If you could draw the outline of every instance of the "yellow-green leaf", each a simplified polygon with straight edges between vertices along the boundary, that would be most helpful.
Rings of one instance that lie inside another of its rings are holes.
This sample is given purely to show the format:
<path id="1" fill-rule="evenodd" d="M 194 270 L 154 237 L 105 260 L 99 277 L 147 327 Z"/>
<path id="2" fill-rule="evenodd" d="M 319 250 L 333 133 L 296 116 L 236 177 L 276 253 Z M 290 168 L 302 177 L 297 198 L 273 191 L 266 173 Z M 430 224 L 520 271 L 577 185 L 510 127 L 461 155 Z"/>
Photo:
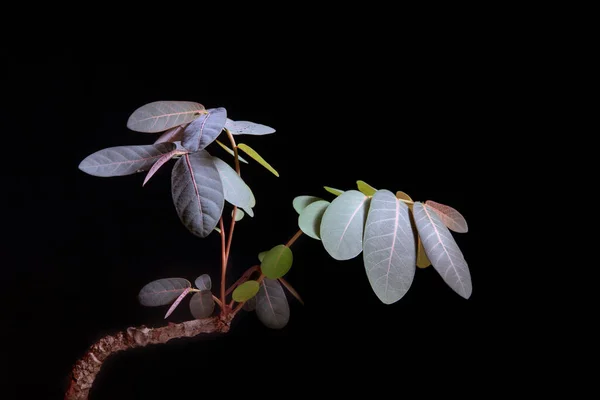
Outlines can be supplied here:
<path id="1" fill-rule="evenodd" d="M 328 192 L 336 196 L 338 196 L 343 193 L 344 193 L 344 191 L 330 187 L 326 186 L 324 186 L 324 189 Z"/>
<path id="2" fill-rule="evenodd" d="M 361 180 L 359 180 L 355 183 L 357 183 L 358 190 L 367 196 L 372 196 L 377 190 L 365 182 Z"/>
<path id="3" fill-rule="evenodd" d="M 397 191 L 396 194 L 396 198 L 403 200 L 413 201 L 411 197 L 409 195 L 402 191 Z"/>
<path id="4" fill-rule="evenodd" d="M 254 297 L 258 292 L 260 288 L 260 284 L 257 281 L 251 280 L 245 282 L 237 287 L 233 292 L 232 297 L 235 302 L 241 303 L 246 301 Z"/>
<path id="5" fill-rule="evenodd" d="M 293 261 L 293 255 L 291 249 L 283 245 L 279 245 L 272 248 L 264 257 L 261 263 L 261 271 L 267 278 L 274 279 L 282 278 L 291 268 Z"/>
<path id="6" fill-rule="evenodd" d="M 216 140 L 217 144 L 218 144 L 228 153 L 234 157 L 235 157 L 235 155 L 234 151 L 224 144 L 222 143 L 218 140 Z M 249 163 L 238 154 L 238 160 L 242 162 L 247 164 Z"/>
<path id="7" fill-rule="evenodd" d="M 417 259 L 417 267 L 422 268 L 426 268 L 431 265 L 431 263 L 426 254 L 420 236 L 418 238 Z"/>
<path id="8" fill-rule="evenodd" d="M 263 166 L 264 167 L 271 172 L 276 176 L 279 177 L 279 173 L 263 158 L 253 149 L 247 145 L 242 143 L 240 143 L 237 147 Z"/>

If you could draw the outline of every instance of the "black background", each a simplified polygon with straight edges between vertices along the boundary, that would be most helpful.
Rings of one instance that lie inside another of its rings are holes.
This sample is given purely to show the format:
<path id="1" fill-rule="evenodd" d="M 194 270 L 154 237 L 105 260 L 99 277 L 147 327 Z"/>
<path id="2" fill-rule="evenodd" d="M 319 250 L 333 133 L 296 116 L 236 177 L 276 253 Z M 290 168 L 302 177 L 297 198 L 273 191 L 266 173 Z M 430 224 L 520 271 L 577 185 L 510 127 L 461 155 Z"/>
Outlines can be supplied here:
<path id="1" fill-rule="evenodd" d="M 121 354 L 107 362 L 96 382 L 91 399 L 173 398 L 194 395 L 207 397 L 225 388 L 239 394 L 246 390 L 259 390 L 263 396 L 277 393 L 261 384 L 288 383 L 287 392 L 312 393 L 321 382 L 326 393 L 349 394 L 370 382 L 402 380 L 407 371 L 461 378 L 494 364 L 499 352 L 498 334 L 504 328 L 494 303 L 493 278 L 483 248 L 485 226 L 478 200 L 488 175 L 478 162 L 486 146 L 475 139 L 480 132 L 494 128 L 487 119 L 492 75 L 484 68 L 486 61 L 456 47 L 446 51 L 425 52 L 407 62 L 385 62 L 373 51 L 374 62 L 357 63 L 352 52 L 331 51 L 327 57 L 310 59 L 297 52 L 246 55 L 235 47 L 210 67 L 181 56 L 131 63 L 126 55 L 96 51 L 47 50 L 32 58 L 17 54 L 7 56 L 4 63 L 1 131 L 4 139 L 2 273 L 2 346 L 3 398 L 61 398 L 71 365 L 101 336 L 135 325 L 162 326 L 165 309 L 142 308 L 137 302 L 137 292 L 147 281 L 178 275 L 191 280 L 203 272 L 218 280 L 220 239 L 215 234 L 202 241 L 187 232 L 179 221 L 171 201 L 169 168 L 164 168 L 142 189 L 143 174 L 102 179 L 84 174 L 76 167 L 85 156 L 108 146 L 151 143 L 156 136 L 127 130 L 126 119 L 139 106 L 157 100 L 187 100 L 200 102 L 208 108 L 226 106 L 230 119 L 255 121 L 277 128 L 277 134 L 261 137 L 237 137 L 259 151 L 282 174 L 278 179 L 255 163 L 243 166 L 242 175 L 257 197 L 254 219 L 246 218 L 236 227 L 229 278 L 233 280 L 256 261 L 257 253 L 289 239 L 297 231 L 297 216 L 291 205 L 294 196 L 308 194 L 331 198 L 322 185 L 351 189 L 359 178 L 378 188 L 405 191 L 418 200 L 432 199 L 461 210 L 469 223 L 470 233 L 454 235 L 470 265 L 474 286 L 473 296 L 466 301 L 449 289 L 433 269 L 418 270 L 411 290 L 399 303 L 383 306 L 371 291 L 360 257 L 341 263 L 330 258 L 320 243 L 303 235 L 293 247 L 295 259 L 289 280 L 307 301 L 304 308 L 291 299 L 291 322 L 283 331 L 269 331 L 248 313 L 236 320 L 228 336 L 183 340 Z M 183 321 L 189 318 L 187 307 L 181 305 L 170 320 Z M 228 159 L 220 149 L 211 146 L 213 153 Z"/>

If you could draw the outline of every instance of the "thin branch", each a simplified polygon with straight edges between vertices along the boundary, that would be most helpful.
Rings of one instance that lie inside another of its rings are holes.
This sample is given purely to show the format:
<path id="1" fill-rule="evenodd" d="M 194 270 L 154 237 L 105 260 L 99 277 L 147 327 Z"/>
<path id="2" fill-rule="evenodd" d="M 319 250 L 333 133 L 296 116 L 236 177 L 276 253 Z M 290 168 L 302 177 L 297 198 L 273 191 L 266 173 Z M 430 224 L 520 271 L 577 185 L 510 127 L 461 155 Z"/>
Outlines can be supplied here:
<path id="1" fill-rule="evenodd" d="M 219 305 L 220 308 L 223 309 L 223 306 L 221 301 L 214 295 L 212 295 L 213 299 L 217 305 Z"/>
<path id="2" fill-rule="evenodd" d="M 235 140 L 233 136 L 229 130 L 225 128 L 226 129 L 224 129 L 229 139 L 232 146 L 233 152 L 234 152 L 235 166 L 236 171 L 241 178 L 239 159 L 238 157 L 238 149 Z"/>
<path id="3" fill-rule="evenodd" d="M 151 344 L 162 344 L 174 339 L 194 336 L 205 333 L 225 333 L 229 331 L 231 318 L 223 320 L 217 317 L 198 319 L 176 324 L 169 323 L 169 325 L 162 328 L 132 327 L 113 335 L 107 335 L 91 346 L 85 354 L 75 365 L 71 373 L 69 387 L 65 395 L 65 400 L 87 400 L 95 378 L 107 358 L 113 354 L 122 351 Z"/>
<path id="4" fill-rule="evenodd" d="M 235 288 L 248 280 L 254 272 L 258 271 L 260 267 L 259 265 L 255 265 L 247 270 L 234 284 L 230 286 L 228 290 L 226 292 L 226 296 L 228 296 Z"/>
<path id="5" fill-rule="evenodd" d="M 221 295 L 222 313 L 225 317 L 227 315 L 227 311 L 225 295 L 226 279 L 227 260 L 225 242 L 225 233 L 222 215 L 219 222 L 221 233 L 220 232 L 221 238 L 221 254 L 222 263 L 221 286 Z"/>
<path id="6" fill-rule="evenodd" d="M 299 301 L 303 306 L 304 304 L 304 303 L 300 296 L 294 288 L 283 278 L 279 278 L 280 283 Z"/>
<path id="7" fill-rule="evenodd" d="M 291 247 L 298 238 L 303 234 L 302 230 L 299 230 L 286 244 L 285 246 L 287 247 Z"/>

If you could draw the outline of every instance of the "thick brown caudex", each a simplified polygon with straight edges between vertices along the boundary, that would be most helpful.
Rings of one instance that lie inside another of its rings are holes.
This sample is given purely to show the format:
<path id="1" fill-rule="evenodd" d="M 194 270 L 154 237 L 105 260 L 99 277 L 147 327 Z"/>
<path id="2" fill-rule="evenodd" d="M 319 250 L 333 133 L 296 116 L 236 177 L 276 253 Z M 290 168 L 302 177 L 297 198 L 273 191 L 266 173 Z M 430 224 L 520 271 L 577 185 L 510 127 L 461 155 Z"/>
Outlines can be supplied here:
<path id="1" fill-rule="evenodd" d="M 158 328 L 148 328 L 144 326 L 136 327 L 131 327 L 124 331 L 119 332 L 113 335 L 107 335 L 94 344 L 74 366 L 70 378 L 69 387 L 65 396 L 65 400 L 87 400 L 95 378 L 101 368 L 104 361 L 113 354 L 121 351 L 153 344 L 160 344 L 165 343 L 172 339 L 191 337 L 201 334 L 218 333 L 225 333 L 229 331 L 231 318 L 210 317 L 212 318 L 192 320 L 177 324 L 171 323 L 167 326 Z"/>

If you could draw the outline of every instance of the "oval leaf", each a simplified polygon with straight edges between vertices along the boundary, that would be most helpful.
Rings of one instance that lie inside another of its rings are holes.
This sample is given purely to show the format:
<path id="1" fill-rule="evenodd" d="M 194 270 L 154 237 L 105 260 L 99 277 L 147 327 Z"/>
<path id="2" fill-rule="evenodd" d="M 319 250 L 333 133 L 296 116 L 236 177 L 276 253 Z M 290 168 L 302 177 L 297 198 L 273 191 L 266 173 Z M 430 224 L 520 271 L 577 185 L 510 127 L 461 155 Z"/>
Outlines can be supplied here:
<path id="1" fill-rule="evenodd" d="M 216 143 L 221 147 L 228 153 L 234 157 L 235 157 L 235 155 L 234 151 L 218 140 L 215 140 Z M 238 160 L 241 162 L 248 164 L 249 163 L 238 154 Z"/>
<path id="2" fill-rule="evenodd" d="M 320 229 L 320 235 L 324 246 L 328 253 L 336 260 L 345 260 L 353 258 L 359 255 L 362 251 L 364 226 L 369 203 L 369 198 L 359 191 L 351 190 L 342 194 L 331 202 L 323 216 Z"/>
<path id="3" fill-rule="evenodd" d="M 355 183 L 357 183 L 358 190 L 367 196 L 373 196 L 377 190 L 365 182 L 361 180 L 359 180 Z"/>
<path id="4" fill-rule="evenodd" d="M 384 304 L 391 304 L 396 302 L 404 296 L 412 284 L 415 272 L 416 257 L 415 240 L 412 230 L 408 206 L 397 199 L 393 193 L 387 190 L 379 190 L 373 195 L 368 213 L 364 236 L 364 264 L 370 284 L 375 293 Z"/>
<path id="5" fill-rule="evenodd" d="M 275 175 L 275 176 L 279 177 L 279 173 L 254 150 L 249 146 L 245 144 L 241 143 L 237 147 L 243 151 L 260 164 Z"/>
<path id="6" fill-rule="evenodd" d="M 262 260 L 263 262 L 265 255 L 269 252 L 267 251 L 263 251 L 258 254 L 258 258 L 261 263 L 262 263 Z"/>
<path id="7" fill-rule="evenodd" d="M 245 282 L 237 287 L 233 292 L 232 297 L 235 302 L 241 303 L 246 301 L 254 297 L 258 293 L 260 286 L 258 282 L 253 280 Z"/>
<path id="8" fill-rule="evenodd" d="M 464 298 L 470 298 L 472 291 L 472 285 L 470 273 L 466 262 L 458 246 L 454 240 L 451 233 L 441 220 L 436 211 L 432 208 L 419 202 L 415 202 L 413 209 L 415 222 L 427 256 L 436 270 L 442 277 L 447 284 L 456 292 Z"/>
<path id="9" fill-rule="evenodd" d="M 326 186 L 324 186 L 324 189 L 328 192 L 337 196 L 338 196 L 345 192 L 344 191 L 330 187 Z"/>
<path id="10" fill-rule="evenodd" d="M 320 228 L 323 216 L 327 208 L 330 204 L 330 202 L 324 200 L 320 200 L 314 202 L 306 207 L 300 214 L 298 220 L 299 228 L 308 236 L 315 239 L 320 240 Z"/>
<path id="11" fill-rule="evenodd" d="M 411 202 L 413 201 L 411 197 L 409 195 L 402 191 L 397 191 L 396 194 L 396 198 L 410 201 Z"/>
<path id="12" fill-rule="evenodd" d="M 290 311 L 288 302 L 282 287 L 278 281 L 265 278 L 260 286 L 260 289 L 256 297 L 256 313 L 260 321 L 269 328 L 274 329 L 281 329 L 287 325 L 290 315 Z"/>
<path id="13" fill-rule="evenodd" d="M 195 279 L 195 283 L 196 287 L 201 290 L 209 290 L 209 292 L 212 288 L 212 282 L 210 277 L 208 274 L 204 274 Z"/>
<path id="14" fill-rule="evenodd" d="M 301 195 L 303 196 L 298 196 L 293 199 L 293 207 L 298 214 L 302 214 L 300 213 L 309 205 L 317 201 L 322 200 L 321 198 L 313 196 Z"/>
<path id="15" fill-rule="evenodd" d="M 186 154 L 179 159 L 172 170 L 172 197 L 178 214 L 183 224 L 194 234 L 200 237 L 207 237 L 216 226 L 221 216 L 224 205 L 223 187 L 219 173 L 209 153 L 203 150 L 202 151 L 190 154 Z"/>
<path id="16" fill-rule="evenodd" d="M 139 293 L 138 298 L 140 302 L 143 306 L 160 306 L 170 304 L 187 289 L 191 287 L 191 283 L 187 280 L 182 278 L 165 278 L 167 279 L 162 279 L 151 282 L 144 286 Z"/>
<path id="17" fill-rule="evenodd" d="M 128 175 L 143 171 L 149 170 L 156 161 L 176 148 L 175 144 L 169 143 L 164 143 L 155 145 L 127 146 L 121 146 L 104 149 L 94 153 L 85 158 L 79 165 L 79 169 L 88 174 L 101 177 L 122 176 Z"/>
<path id="18" fill-rule="evenodd" d="M 264 257 L 261 263 L 261 272 L 267 277 L 271 279 L 277 279 L 285 275 L 291 268 L 293 261 L 293 254 L 290 248 L 289 248 L 284 245 L 279 245 L 272 248 Z"/>
<path id="19" fill-rule="evenodd" d="M 256 296 L 243 303 L 245 304 L 242 306 L 243 310 L 250 312 L 255 310 L 256 308 Z"/>
<path id="20" fill-rule="evenodd" d="M 251 217 L 254 215 L 251 207 L 253 196 L 249 188 L 235 170 L 222 160 L 216 157 L 213 157 L 213 161 L 219 173 L 223 188 L 224 197 L 226 201 L 235 206 L 240 207 L 245 209 Z"/>
<path id="21" fill-rule="evenodd" d="M 183 132 L 187 125 L 188 124 L 184 124 L 170 129 L 165 132 L 156 140 L 154 144 L 169 142 L 181 141 L 183 137 Z"/>
<path id="22" fill-rule="evenodd" d="M 190 305 L 190 310 L 194 318 L 199 319 L 208 318 L 213 314 L 214 310 L 215 304 L 212 294 L 209 290 L 203 290 L 196 293 L 191 297 L 189 307 Z"/>
<path id="23" fill-rule="evenodd" d="M 127 127 L 132 130 L 140 132 L 151 133 L 161 132 L 174 127 L 191 122 L 200 116 L 205 110 L 204 106 L 198 103 L 185 101 L 159 101 L 147 104 L 137 109 L 129 118 L 127 123 Z"/>
<path id="24" fill-rule="evenodd" d="M 456 210 L 452 207 L 429 200 L 424 203 L 433 209 L 437 213 L 441 220 L 449 229 L 458 233 L 464 233 L 468 232 L 468 226 L 466 221 L 464 217 Z"/>
<path id="25" fill-rule="evenodd" d="M 236 209 L 235 217 L 232 210 L 232 218 L 233 216 L 236 222 L 242 220 L 245 214 L 241 209 Z"/>
<path id="26" fill-rule="evenodd" d="M 225 124 L 227 114 L 226 109 L 221 107 L 209 110 L 191 123 L 186 127 L 183 133 L 182 145 L 187 149 L 193 152 L 198 151 L 203 149 L 215 140 L 221 132 Z"/>
<path id="27" fill-rule="evenodd" d="M 245 134 L 250 135 L 263 135 L 275 133 L 275 129 L 267 126 L 247 121 L 234 121 L 228 118 L 225 124 L 225 128 L 229 130 L 232 134 L 237 135 Z"/>

